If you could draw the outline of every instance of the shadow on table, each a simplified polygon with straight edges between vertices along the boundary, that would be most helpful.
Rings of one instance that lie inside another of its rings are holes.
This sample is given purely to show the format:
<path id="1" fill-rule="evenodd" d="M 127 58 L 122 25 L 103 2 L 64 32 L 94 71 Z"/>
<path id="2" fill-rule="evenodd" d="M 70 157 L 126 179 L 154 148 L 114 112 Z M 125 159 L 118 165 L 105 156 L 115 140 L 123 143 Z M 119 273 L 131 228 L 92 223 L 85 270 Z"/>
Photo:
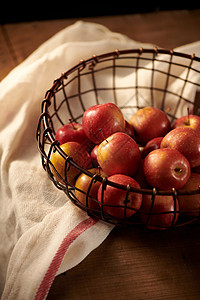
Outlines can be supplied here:
<path id="1" fill-rule="evenodd" d="M 200 288 L 199 284 L 200 264 L 199 256 L 200 250 L 200 226 L 196 226 L 166 231 L 153 231 L 136 228 L 115 227 L 107 239 L 82 262 L 77 266 L 64 274 L 57 277 L 50 291 L 48 299 L 55 299 L 59 300 L 68 298 L 71 299 L 110 299 L 144 299 L 183 299 L 199 299 Z"/>

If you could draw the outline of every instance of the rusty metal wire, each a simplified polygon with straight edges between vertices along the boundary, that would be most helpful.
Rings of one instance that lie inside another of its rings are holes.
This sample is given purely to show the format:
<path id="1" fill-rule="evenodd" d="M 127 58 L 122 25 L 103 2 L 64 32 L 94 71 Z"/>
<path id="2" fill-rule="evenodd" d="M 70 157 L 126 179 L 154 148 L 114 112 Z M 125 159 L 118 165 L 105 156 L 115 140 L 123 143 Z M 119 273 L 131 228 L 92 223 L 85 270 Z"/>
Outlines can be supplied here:
<path id="1" fill-rule="evenodd" d="M 200 86 L 200 58 L 196 56 L 158 48 L 148 49 L 138 48 L 140 49 L 118 50 L 100 55 L 94 55 L 87 60 L 82 60 L 76 65 L 64 73 L 57 79 L 53 83 L 52 87 L 46 92 L 44 100 L 42 101 L 41 110 L 36 135 L 39 150 L 41 155 L 42 165 L 49 177 L 58 189 L 62 189 L 74 203 L 89 214 L 110 223 L 117 224 L 141 225 L 140 214 L 147 214 L 145 226 L 149 228 L 151 216 L 157 214 L 152 211 L 156 197 L 160 195 L 171 195 L 174 200 L 175 211 L 165 212 L 174 216 L 170 228 L 179 227 L 188 224 L 199 222 L 200 211 L 189 217 L 187 213 L 176 210 L 176 202 L 179 195 L 199 195 L 200 189 L 189 191 L 181 191 L 173 189 L 170 191 L 165 191 L 153 189 L 139 189 L 128 186 L 121 185 L 111 182 L 106 178 L 101 177 L 100 174 L 93 174 L 83 168 L 73 161 L 72 157 L 67 155 L 60 147 L 59 142 L 55 140 L 55 134 L 59 127 L 67 123 L 69 118 L 76 122 L 81 123 L 82 117 L 85 110 L 91 105 L 102 103 L 102 98 L 110 102 L 116 103 L 125 114 L 128 110 L 135 111 L 144 106 L 144 100 L 143 92 L 147 94 L 149 105 L 153 106 L 157 105 L 158 97 L 160 109 L 167 111 L 167 96 L 174 98 L 174 110 L 166 112 L 172 123 L 177 117 L 177 113 L 180 107 L 184 104 L 192 106 L 195 114 L 199 114 L 200 103 L 199 94 L 196 95 L 195 101 L 191 101 L 185 92 L 188 88 L 192 88 L 196 91 Z M 139 193 L 145 195 L 151 195 L 151 199 L 152 203 L 151 208 L 148 212 L 138 211 L 130 218 L 127 217 L 127 211 L 133 209 L 127 206 L 127 201 L 124 202 L 124 219 L 118 219 L 105 212 L 104 195 L 107 186 L 112 186 L 125 191 L 127 200 L 130 193 Z M 84 173 L 91 177 L 91 183 L 87 192 L 81 191 L 86 197 L 86 203 L 84 206 L 77 198 L 75 192 L 75 186 L 67 181 L 68 172 L 72 167 L 77 169 L 80 173 Z M 96 202 L 98 201 L 90 196 L 90 190 L 91 186 L 94 181 L 100 181 L 102 184 L 102 194 L 101 198 L 100 209 L 91 209 L 88 204 L 88 200 Z M 55 168 L 51 161 L 51 156 L 54 151 L 58 151 L 65 161 L 65 176 L 61 175 Z M 169 89 L 169 85 L 172 80 L 178 80 L 182 87 L 178 91 Z M 128 76 L 133 73 L 132 81 L 124 82 L 121 86 L 119 78 Z M 128 91 L 129 97 L 133 100 L 121 102 L 122 95 Z M 155 84 L 155 79 L 159 76 L 164 78 L 162 86 Z M 148 74 L 148 81 L 141 80 L 141 70 Z M 102 84 L 100 80 L 101 76 L 109 78 L 109 83 Z M 185 76 L 179 76 L 184 70 Z M 177 223 L 176 220 L 176 215 L 179 215 Z"/>

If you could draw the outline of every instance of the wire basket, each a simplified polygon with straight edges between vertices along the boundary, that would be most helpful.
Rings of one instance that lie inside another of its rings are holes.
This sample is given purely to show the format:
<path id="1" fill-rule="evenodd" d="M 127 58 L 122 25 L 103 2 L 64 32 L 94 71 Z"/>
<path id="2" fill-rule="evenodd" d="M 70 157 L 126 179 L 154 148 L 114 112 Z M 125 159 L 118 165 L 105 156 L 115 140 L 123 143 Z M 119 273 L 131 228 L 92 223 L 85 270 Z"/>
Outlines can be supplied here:
<path id="1" fill-rule="evenodd" d="M 165 227 L 151 223 L 151 217 L 160 214 L 173 216 L 171 223 L 166 228 L 172 228 L 199 222 L 200 211 L 196 211 L 192 214 L 179 210 L 177 204 L 178 199 L 180 195 L 200 197 L 200 189 L 189 191 L 177 190 L 173 189 L 169 191 L 158 190 L 154 188 L 135 188 L 111 182 L 106 177 L 102 177 L 100 173 L 94 174 L 84 169 L 74 161 L 72 157 L 66 154 L 55 139 L 56 131 L 63 125 L 68 123 L 70 118 L 73 122 L 81 123 L 84 111 L 92 105 L 108 102 L 113 102 L 121 109 L 126 119 L 139 109 L 145 106 L 155 106 L 165 111 L 172 122 L 183 114 L 186 106 L 195 114 L 199 114 L 200 100 L 197 91 L 200 86 L 200 58 L 196 56 L 158 48 L 148 49 L 139 48 L 112 52 L 93 56 L 86 60 L 82 60 L 55 80 L 51 88 L 47 91 L 41 107 L 41 113 L 36 134 L 39 150 L 41 154 L 42 165 L 57 188 L 61 190 L 78 206 L 92 216 L 113 224 L 120 225 L 124 224 L 145 226 L 149 228 L 165 229 Z M 104 201 L 104 192 L 109 185 L 125 192 L 124 206 L 119 207 L 124 211 L 124 218 L 117 218 L 106 212 Z M 87 192 L 79 191 L 85 194 L 86 201 L 83 205 L 77 198 L 75 193 L 76 187 L 68 181 L 68 173 L 71 167 L 77 169 L 79 173 L 84 173 L 92 179 Z M 150 195 L 151 199 L 151 205 L 149 211 L 137 210 L 130 218 L 128 212 L 132 208 L 128 208 L 127 200 L 131 193 Z M 174 210 L 157 213 L 153 209 L 156 199 L 159 195 L 172 196 L 174 203 Z M 98 209 L 93 209 L 88 205 L 89 201 L 99 202 L 90 196 L 90 188 L 94 182 L 101 182 L 102 194 Z M 62 177 L 52 164 L 51 156 L 56 150 L 65 160 L 65 173 Z M 145 221 L 141 222 L 141 215 L 145 216 Z"/>

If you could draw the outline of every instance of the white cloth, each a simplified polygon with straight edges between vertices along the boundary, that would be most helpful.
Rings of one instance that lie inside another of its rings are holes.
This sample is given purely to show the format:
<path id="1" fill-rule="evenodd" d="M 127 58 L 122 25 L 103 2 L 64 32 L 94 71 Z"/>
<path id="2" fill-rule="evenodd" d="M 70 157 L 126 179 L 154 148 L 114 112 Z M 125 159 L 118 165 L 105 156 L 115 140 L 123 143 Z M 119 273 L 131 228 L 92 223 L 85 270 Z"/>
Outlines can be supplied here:
<path id="1" fill-rule="evenodd" d="M 96 222 L 69 201 L 64 193 L 56 189 L 48 178 L 41 165 L 41 161 L 35 138 L 35 133 L 40 112 L 41 102 L 47 89 L 51 87 L 53 80 L 82 59 L 86 59 L 95 54 L 99 54 L 116 49 L 138 48 L 142 46 L 151 47 L 151 45 L 147 45 L 136 42 L 123 35 L 111 32 L 102 25 L 79 21 L 61 31 L 42 45 L 22 63 L 13 70 L 0 84 L 0 230 L 0 292 L 3 300 L 13 299 L 18 300 L 45 299 L 55 276 L 75 266 L 81 261 L 95 248 L 100 245 L 114 227 L 101 221 Z M 200 43 L 195 43 L 179 49 L 200 55 Z"/>

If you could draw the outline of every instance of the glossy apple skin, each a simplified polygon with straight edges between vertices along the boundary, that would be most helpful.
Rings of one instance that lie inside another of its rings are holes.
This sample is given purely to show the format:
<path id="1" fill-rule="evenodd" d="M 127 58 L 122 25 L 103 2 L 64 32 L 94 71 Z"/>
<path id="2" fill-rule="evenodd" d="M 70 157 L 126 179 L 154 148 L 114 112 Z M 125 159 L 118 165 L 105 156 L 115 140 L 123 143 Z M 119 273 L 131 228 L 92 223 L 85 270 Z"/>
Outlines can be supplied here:
<path id="1" fill-rule="evenodd" d="M 192 216 L 198 216 L 200 211 L 200 193 L 193 195 L 178 195 L 179 204 L 180 208 L 180 212 L 184 212 L 184 214 Z M 188 181 L 187 182 L 180 190 L 184 190 L 189 191 L 198 190 L 200 185 L 200 174 L 195 173 L 191 173 L 191 175 Z"/>
<path id="2" fill-rule="evenodd" d="M 87 169 L 91 168 L 91 158 L 89 154 L 81 144 L 74 142 L 69 142 L 61 145 L 60 147 L 67 155 L 72 157 L 74 161 L 75 162 L 81 166 L 82 168 Z M 56 174 L 55 170 L 51 166 L 51 170 L 56 179 L 60 182 L 64 184 L 64 180 L 61 180 L 66 178 L 65 177 L 65 170 L 66 166 L 65 164 L 65 160 L 60 154 L 58 151 L 52 153 L 50 160 L 53 165 L 62 178 L 62 179 Z M 72 166 L 70 166 L 70 168 L 67 172 L 67 182 L 72 185 L 74 184 L 76 177 L 80 172 L 79 170 Z"/>
<path id="3" fill-rule="evenodd" d="M 97 154 L 98 146 L 100 145 L 96 145 L 92 150 L 90 154 L 91 156 L 92 164 L 95 168 L 99 166 L 97 159 Z"/>
<path id="4" fill-rule="evenodd" d="M 125 209 L 125 207 L 126 191 L 107 185 L 105 192 L 104 190 L 103 204 L 105 204 L 105 206 L 103 206 L 103 211 L 106 213 L 111 215 L 116 218 L 121 219 L 128 218 L 134 214 L 138 211 L 141 205 L 142 201 L 142 194 L 136 193 L 129 193 L 127 207 L 133 208 L 131 209 Z M 132 178 L 128 176 L 121 174 L 116 174 L 109 177 L 108 176 L 108 180 L 116 183 L 121 184 L 126 186 L 129 185 L 132 187 L 140 188 L 139 184 Z M 98 200 L 101 204 L 102 198 L 102 185 L 100 185 L 98 192 Z M 118 207 L 114 207 L 111 205 L 120 206 Z M 122 206 L 124 207 L 119 207 Z"/>
<path id="5" fill-rule="evenodd" d="M 135 138 L 135 134 L 133 126 L 127 121 L 125 121 L 125 133 L 132 137 L 134 140 Z"/>
<path id="6" fill-rule="evenodd" d="M 200 174 L 200 165 L 197 166 L 191 169 L 191 172 L 194 173 Z"/>
<path id="7" fill-rule="evenodd" d="M 61 145 L 67 142 L 76 142 L 81 144 L 84 145 L 86 150 L 88 151 L 92 149 L 94 144 L 87 138 L 81 124 L 75 123 L 71 123 L 64 125 L 58 129 L 55 136 L 55 140 L 57 140 L 60 142 L 60 146 Z"/>
<path id="8" fill-rule="evenodd" d="M 155 138 L 151 140 L 147 143 L 143 149 L 142 154 L 142 158 L 144 158 L 152 151 L 160 148 L 161 140 L 162 142 L 163 137 L 158 137 L 156 138 Z"/>
<path id="9" fill-rule="evenodd" d="M 144 145 L 149 141 L 156 137 L 161 137 L 165 135 L 171 128 L 170 122 L 167 116 L 164 112 L 157 108 L 153 107 L 147 107 L 140 109 L 130 118 L 129 123 L 133 126 L 135 131 L 135 135 L 139 143 L 143 144 Z"/>
<path id="10" fill-rule="evenodd" d="M 180 127 L 172 130 L 164 137 L 161 143 L 160 148 L 168 148 L 175 149 L 181 152 L 188 160 L 192 168 L 197 166 L 200 165 L 200 135 L 195 132 L 196 131 L 191 128 L 187 127 Z"/>
<path id="11" fill-rule="evenodd" d="M 105 103 L 107 104 L 103 104 L 95 105 L 86 110 L 83 115 L 82 123 L 83 129 L 86 135 L 93 143 L 97 144 L 101 143 L 101 142 L 112 134 L 119 131 L 125 132 L 125 120 L 121 111 L 115 104 L 111 103 Z"/>
<path id="12" fill-rule="evenodd" d="M 121 132 L 117 132 L 110 136 L 99 145 L 97 152 L 97 159 L 99 164 L 104 172 L 110 176 L 116 174 L 123 174 L 131 176 L 137 171 L 140 162 L 141 154 L 139 148 L 137 144 L 131 137 L 126 134 Z"/>
<path id="13" fill-rule="evenodd" d="M 177 198 L 175 202 L 173 196 L 160 195 L 156 195 L 154 199 L 153 206 L 152 208 L 152 195 L 146 195 L 148 194 L 144 195 L 143 194 L 143 198 L 142 205 L 140 211 L 140 216 L 142 223 L 146 225 L 147 228 L 152 229 L 156 229 L 163 230 L 168 228 L 174 224 L 175 224 L 178 218 L 179 214 L 179 205 L 177 200 Z M 147 215 L 150 214 L 150 216 Z"/>
<path id="14" fill-rule="evenodd" d="M 191 115 L 184 116 L 177 119 L 174 123 L 172 128 L 174 129 L 180 127 L 187 127 L 191 128 L 197 132 L 199 135 L 200 133 L 200 118 L 199 116 L 190 114 Z"/>
<path id="15" fill-rule="evenodd" d="M 144 160 L 143 170 L 146 178 L 149 184 L 153 187 L 164 190 L 171 190 L 172 188 L 179 189 L 186 183 L 190 176 L 191 171 L 189 162 L 179 151 L 172 149 L 164 148 L 162 149 L 158 149 L 153 151 L 148 154 Z"/>
<path id="16" fill-rule="evenodd" d="M 141 159 L 139 166 L 136 172 L 133 176 L 133 178 L 137 181 L 141 188 L 147 189 L 151 189 L 151 186 L 147 181 L 145 177 L 143 168 L 144 160 L 145 159 Z"/>
<path id="17" fill-rule="evenodd" d="M 93 209 L 94 210 L 98 210 L 100 209 L 100 205 L 92 199 L 93 197 L 96 201 L 97 199 L 97 195 L 99 187 L 101 184 L 101 182 L 99 181 L 93 181 L 91 186 L 88 198 L 88 203 L 86 203 L 86 194 L 85 194 L 78 190 L 81 190 L 86 193 L 88 193 L 87 192 L 92 180 L 92 178 L 83 173 L 81 174 L 80 174 L 76 181 L 75 186 L 77 188 L 75 191 L 76 196 L 77 198 L 81 203 L 89 208 Z M 102 177 L 106 177 L 106 174 L 102 171 L 97 168 L 92 168 L 92 169 L 87 170 L 93 174 L 98 174 Z"/>

